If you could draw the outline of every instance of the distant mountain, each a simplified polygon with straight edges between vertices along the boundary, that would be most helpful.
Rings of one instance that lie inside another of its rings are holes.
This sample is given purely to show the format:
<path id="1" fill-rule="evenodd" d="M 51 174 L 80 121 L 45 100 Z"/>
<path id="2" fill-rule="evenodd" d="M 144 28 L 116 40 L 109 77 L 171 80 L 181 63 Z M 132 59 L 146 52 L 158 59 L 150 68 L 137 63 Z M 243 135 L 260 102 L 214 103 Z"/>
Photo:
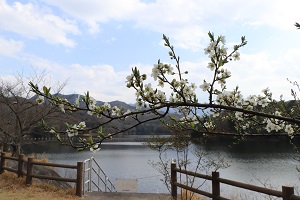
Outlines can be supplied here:
<path id="1" fill-rule="evenodd" d="M 120 108 L 123 107 L 125 111 L 129 109 L 130 110 L 136 110 L 136 105 L 131 103 L 130 104 L 126 104 L 128 103 L 116 100 L 114 101 L 108 102 L 111 106 L 112 107 L 116 106 Z M 62 94 L 58 94 L 59 97 L 66 99 L 71 103 L 74 103 L 78 97 L 79 94 L 66 94 L 68 95 Z M 169 114 L 173 114 L 178 115 L 177 110 L 176 108 L 170 108 L 169 110 Z M 97 101 L 96 105 L 103 105 L 105 102 L 97 100 L 95 101 Z M 159 110 L 162 112 L 162 113 L 166 111 L 167 108 L 163 108 Z M 85 106 L 83 102 L 81 102 L 80 107 L 85 107 Z M 34 100 L 38 97 L 35 96 L 30 99 Z M 83 96 L 85 95 L 81 95 L 79 96 Z"/>
<path id="2" fill-rule="evenodd" d="M 120 108 L 120 107 L 124 107 L 125 111 L 128 109 L 131 110 L 135 110 L 136 108 L 136 107 L 121 101 L 111 101 L 113 102 L 109 102 L 111 106 L 116 106 Z"/>
<path id="3" fill-rule="evenodd" d="M 148 135 L 149 134 L 154 134 L 158 135 L 163 134 L 170 134 L 169 130 L 158 120 L 154 120 L 140 125 L 139 126 L 132 129 L 125 133 L 123 134 L 138 134 L 136 135 L 144 134 Z M 91 116 L 87 114 L 87 113 L 83 111 L 73 113 L 69 113 L 68 118 L 70 121 L 70 123 L 73 119 L 74 123 L 80 121 L 85 121 L 88 126 L 93 127 L 97 126 L 98 122 L 106 119 L 102 117 L 101 119 L 100 119 L 95 116 Z M 122 128 L 127 127 L 133 124 L 135 120 L 130 120 L 125 122 L 121 121 L 116 121 L 112 124 L 108 124 L 103 126 L 103 131 L 106 132 L 110 130 L 111 130 L 112 126 Z M 136 110 L 136 109 L 135 105 L 124 103 L 126 102 L 119 101 L 115 100 L 117 101 L 106 102 L 111 105 L 111 107 L 116 106 L 120 108 L 123 107 L 126 112 L 127 109 L 132 110 Z M 67 95 L 59 94 L 60 97 L 63 98 L 67 99 L 69 102 L 74 103 L 78 97 L 78 94 L 71 94 Z M 96 105 L 103 105 L 105 102 L 101 101 L 97 101 Z M 82 101 L 80 106 L 84 107 L 85 106 L 83 102 Z M 141 116 L 141 118 L 145 118 L 150 116 Z"/>
<path id="4" fill-rule="evenodd" d="M 116 100 L 117 101 L 108 102 L 111 106 L 111 107 L 115 106 L 120 107 L 118 108 L 124 107 L 125 111 L 128 110 L 126 109 L 132 110 L 136 109 L 135 106 L 133 106 L 124 102 Z M 60 97 L 63 98 L 67 99 L 69 102 L 74 103 L 78 97 L 79 94 L 71 94 L 67 95 L 59 94 Z M 96 106 L 97 105 L 102 105 L 106 102 L 100 101 L 97 100 Z M 84 105 L 81 101 L 81 105 L 79 106 L 84 106 Z M 84 95 L 79 95 L 82 96 Z"/>

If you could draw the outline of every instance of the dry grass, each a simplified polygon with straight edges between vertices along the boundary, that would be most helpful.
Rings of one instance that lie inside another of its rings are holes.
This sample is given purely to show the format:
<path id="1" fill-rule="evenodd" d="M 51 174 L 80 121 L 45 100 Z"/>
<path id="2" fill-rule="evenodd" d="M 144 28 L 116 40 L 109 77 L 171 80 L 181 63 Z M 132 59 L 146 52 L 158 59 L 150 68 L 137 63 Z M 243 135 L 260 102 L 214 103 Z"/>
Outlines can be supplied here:
<path id="1" fill-rule="evenodd" d="M 44 154 L 39 154 L 33 153 L 28 157 L 31 157 L 35 159 L 35 161 L 44 163 L 48 163 L 49 159 L 48 161 L 48 157 L 47 159 Z M 26 159 L 27 160 L 28 160 L 27 156 Z"/>
<path id="2" fill-rule="evenodd" d="M 43 183 L 38 183 L 37 181 L 33 181 L 33 185 L 29 186 L 25 184 L 25 178 L 18 178 L 16 174 L 6 171 L 2 174 L 0 174 L 0 199 L 11 200 L 41 200 L 39 199 L 47 200 L 51 200 L 55 199 L 60 200 L 82 200 L 82 198 L 75 196 L 75 188 L 67 190 L 58 188 L 52 185 Z"/>
<path id="3" fill-rule="evenodd" d="M 182 191 L 181 196 L 182 200 L 203 200 L 203 198 L 199 195 L 190 191 L 188 191 L 184 189 L 182 189 Z"/>

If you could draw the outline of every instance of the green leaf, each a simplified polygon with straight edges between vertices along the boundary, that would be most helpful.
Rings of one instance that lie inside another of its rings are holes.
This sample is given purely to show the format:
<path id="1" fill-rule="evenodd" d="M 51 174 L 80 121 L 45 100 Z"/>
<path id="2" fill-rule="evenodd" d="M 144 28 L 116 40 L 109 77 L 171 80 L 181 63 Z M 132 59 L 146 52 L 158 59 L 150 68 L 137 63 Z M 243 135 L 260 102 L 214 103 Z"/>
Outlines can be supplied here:
<path id="1" fill-rule="evenodd" d="M 169 115 L 169 117 L 171 120 L 175 120 L 175 117 L 171 115 Z"/>
<path id="2" fill-rule="evenodd" d="M 93 144 L 93 142 L 94 144 L 93 139 L 91 135 L 88 139 L 88 143 Z"/>
<path id="3" fill-rule="evenodd" d="M 219 67 L 223 66 L 223 60 L 221 58 L 218 63 Z"/>
<path id="4" fill-rule="evenodd" d="M 98 134 L 103 132 L 102 126 L 101 125 L 98 129 Z"/>
<path id="5" fill-rule="evenodd" d="M 193 129 L 195 125 L 195 124 L 196 123 L 192 122 L 190 124 Z"/>
<path id="6" fill-rule="evenodd" d="M 211 61 L 214 65 L 215 64 L 215 60 L 211 57 Z"/>
<path id="7" fill-rule="evenodd" d="M 211 41 L 214 41 L 214 37 L 213 33 L 209 32 L 208 33 L 209 38 L 210 36 Z"/>
<path id="8" fill-rule="evenodd" d="M 47 92 L 48 90 L 46 86 L 43 86 L 43 90 L 44 94 L 48 95 L 47 94 Z"/>
<path id="9" fill-rule="evenodd" d="M 98 137 L 104 138 L 104 134 L 103 133 L 101 125 L 98 129 L 97 134 L 98 132 Z"/>

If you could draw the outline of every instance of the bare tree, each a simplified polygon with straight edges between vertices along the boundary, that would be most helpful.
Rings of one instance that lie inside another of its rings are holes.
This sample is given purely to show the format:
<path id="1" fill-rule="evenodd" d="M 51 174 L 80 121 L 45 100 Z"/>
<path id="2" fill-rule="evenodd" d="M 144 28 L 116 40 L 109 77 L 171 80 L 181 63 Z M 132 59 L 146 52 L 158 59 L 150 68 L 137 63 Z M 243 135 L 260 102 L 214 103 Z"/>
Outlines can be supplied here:
<path id="1" fill-rule="evenodd" d="M 25 77 L 19 74 L 14 77 L 14 79 L 10 81 L 6 80 L 1 80 L 0 91 L 0 139 L 2 148 L 7 151 L 9 147 L 12 147 L 13 154 L 19 154 L 21 150 L 21 147 L 24 143 L 24 138 L 30 137 L 33 130 L 37 127 L 41 125 L 43 120 L 48 117 L 54 116 L 57 111 L 56 107 L 52 107 L 48 104 L 44 104 L 40 105 L 36 100 L 36 94 L 32 93 L 28 84 L 29 81 L 34 81 L 38 83 L 44 82 L 47 74 L 43 72 L 39 74 L 36 73 L 29 77 Z M 59 90 L 62 88 L 61 86 Z"/>

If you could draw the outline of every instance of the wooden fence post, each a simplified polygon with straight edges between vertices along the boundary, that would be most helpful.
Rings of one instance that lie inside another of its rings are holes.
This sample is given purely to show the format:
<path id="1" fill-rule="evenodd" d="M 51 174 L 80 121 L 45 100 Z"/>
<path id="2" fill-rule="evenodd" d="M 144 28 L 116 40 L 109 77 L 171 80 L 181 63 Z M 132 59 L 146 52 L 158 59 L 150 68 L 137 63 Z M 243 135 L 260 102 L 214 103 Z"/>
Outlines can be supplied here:
<path id="1" fill-rule="evenodd" d="M 83 193 L 83 173 L 84 167 L 83 162 L 77 162 L 77 174 L 76 189 L 76 195 L 82 197 Z"/>
<path id="2" fill-rule="evenodd" d="M 24 154 L 20 154 L 18 158 L 18 173 L 17 171 L 18 177 L 23 177 L 23 166 L 25 155 Z"/>
<path id="3" fill-rule="evenodd" d="M 218 179 L 219 179 L 219 172 L 212 172 L 212 197 L 213 195 L 212 200 L 217 200 L 217 199 L 220 195 L 220 183 Z"/>
<path id="4" fill-rule="evenodd" d="M 177 172 L 175 171 L 176 165 L 176 161 L 174 160 L 172 160 L 171 165 L 171 195 L 174 200 L 177 200 L 177 187 L 175 183 L 177 182 Z"/>
<path id="5" fill-rule="evenodd" d="M 27 168 L 26 183 L 27 184 L 31 185 L 32 183 L 32 179 L 33 167 L 33 163 L 32 165 L 33 158 L 28 158 Z"/>
<path id="6" fill-rule="evenodd" d="M 0 169 L 0 173 L 1 175 L 4 171 L 4 169 L 3 169 L 5 166 L 5 160 L 4 156 L 6 156 L 6 153 L 5 152 L 1 152 L 1 156 Z"/>
<path id="7" fill-rule="evenodd" d="M 294 187 L 288 186 L 282 186 L 282 196 L 283 200 L 290 200 L 291 196 L 294 195 Z"/>

